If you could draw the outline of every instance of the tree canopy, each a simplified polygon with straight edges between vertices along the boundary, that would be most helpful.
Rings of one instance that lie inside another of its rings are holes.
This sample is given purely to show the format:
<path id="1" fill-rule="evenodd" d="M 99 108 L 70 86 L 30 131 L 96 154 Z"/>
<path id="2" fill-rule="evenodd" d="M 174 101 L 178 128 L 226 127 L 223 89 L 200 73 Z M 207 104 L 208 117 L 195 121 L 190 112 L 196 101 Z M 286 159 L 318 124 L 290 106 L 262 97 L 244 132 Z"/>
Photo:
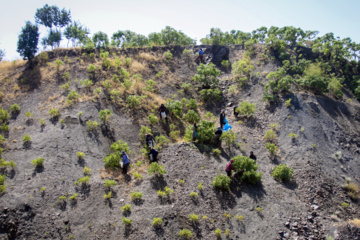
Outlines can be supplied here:
<path id="1" fill-rule="evenodd" d="M 25 27 L 23 27 L 19 36 L 18 35 L 17 51 L 23 58 L 25 60 L 34 58 L 35 55 L 38 49 L 37 47 L 39 38 L 39 30 L 37 25 L 33 24 L 29 21 L 27 21 Z"/>

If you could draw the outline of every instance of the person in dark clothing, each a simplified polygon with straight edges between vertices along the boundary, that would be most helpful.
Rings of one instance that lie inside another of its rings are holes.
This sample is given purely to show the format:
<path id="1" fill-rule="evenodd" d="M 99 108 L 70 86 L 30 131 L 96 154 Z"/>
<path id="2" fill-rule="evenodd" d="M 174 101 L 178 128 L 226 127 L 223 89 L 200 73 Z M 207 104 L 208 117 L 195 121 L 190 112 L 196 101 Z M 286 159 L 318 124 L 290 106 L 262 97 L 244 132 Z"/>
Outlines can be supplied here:
<path id="1" fill-rule="evenodd" d="M 257 159 L 255 155 L 254 156 L 253 151 L 251 151 L 250 154 L 249 158 L 254 160 L 256 163 L 256 159 Z"/>
<path id="2" fill-rule="evenodd" d="M 213 143 L 214 147 L 219 148 L 221 148 L 221 142 L 220 138 L 222 134 L 222 130 L 221 127 L 217 127 L 219 128 L 216 130 Z"/>
<path id="3" fill-rule="evenodd" d="M 150 150 L 150 151 L 151 152 L 147 153 L 150 157 L 150 162 L 156 162 L 157 160 L 158 153 L 159 153 L 155 148 L 151 147 Z"/>
<path id="4" fill-rule="evenodd" d="M 197 130 L 198 127 L 197 127 L 196 123 L 194 123 L 193 128 L 193 136 L 192 140 L 194 143 L 198 135 Z"/>
<path id="5" fill-rule="evenodd" d="M 222 130 L 223 128 L 223 127 L 225 124 L 226 123 L 225 120 L 226 119 L 225 110 L 223 109 L 220 114 L 220 126 Z"/>
<path id="6" fill-rule="evenodd" d="M 231 177 L 232 170 L 234 170 L 234 168 L 233 164 L 234 160 L 232 158 L 226 165 L 225 171 L 226 171 L 228 177 Z"/>
<path id="7" fill-rule="evenodd" d="M 197 58 L 196 57 L 195 62 L 197 62 L 197 64 L 200 60 L 201 63 L 205 63 L 204 58 L 204 52 L 201 47 L 198 53 L 199 54 Z"/>
<path id="8" fill-rule="evenodd" d="M 166 121 L 166 122 L 168 121 L 167 114 L 168 111 L 164 104 L 161 104 L 161 105 L 158 110 L 158 111 L 160 115 L 160 119 L 164 118 Z"/>
<path id="9" fill-rule="evenodd" d="M 128 168 L 130 164 L 130 161 L 126 153 L 124 152 L 126 151 L 122 151 L 122 160 L 121 160 L 123 163 L 123 174 L 127 174 Z"/>
<path id="10" fill-rule="evenodd" d="M 237 117 L 238 117 L 238 114 L 240 114 L 236 111 L 238 107 L 239 106 L 235 106 L 234 109 L 234 116 Z"/>
<path id="11" fill-rule="evenodd" d="M 148 132 L 145 136 L 145 140 L 147 145 L 151 148 L 152 147 L 156 144 L 155 138 L 149 133 Z"/>

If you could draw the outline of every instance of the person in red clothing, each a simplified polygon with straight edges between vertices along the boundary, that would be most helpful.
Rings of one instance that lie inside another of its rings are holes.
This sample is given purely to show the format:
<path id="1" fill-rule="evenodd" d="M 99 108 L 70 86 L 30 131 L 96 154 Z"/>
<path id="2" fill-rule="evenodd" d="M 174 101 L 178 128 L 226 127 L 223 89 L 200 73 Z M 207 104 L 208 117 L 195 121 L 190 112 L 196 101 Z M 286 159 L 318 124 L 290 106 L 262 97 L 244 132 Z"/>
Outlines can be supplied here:
<path id="1" fill-rule="evenodd" d="M 233 169 L 234 171 L 234 167 L 232 163 L 235 161 L 232 159 L 226 164 L 225 172 L 226 170 L 227 176 L 231 177 L 231 173 Z"/>

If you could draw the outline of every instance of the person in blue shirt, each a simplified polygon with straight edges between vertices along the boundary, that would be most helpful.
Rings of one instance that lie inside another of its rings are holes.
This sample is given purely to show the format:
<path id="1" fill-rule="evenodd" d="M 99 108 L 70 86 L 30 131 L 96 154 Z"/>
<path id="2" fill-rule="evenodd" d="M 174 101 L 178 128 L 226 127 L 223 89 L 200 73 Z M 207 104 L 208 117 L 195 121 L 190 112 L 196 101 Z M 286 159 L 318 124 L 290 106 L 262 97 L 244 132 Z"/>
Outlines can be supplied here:
<path id="1" fill-rule="evenodd" d="M 126 151 L 122 151 L 122 160 L 121 160 L 123 163 L 123 174 L 127 174 L 128 168 L 130 164 L 130 161 L 126 153 L 124 152 Z"/>
<path id="2" fill-rule="evenodd" d="M 158 153 L 159 153 L 155 148 L 151 147 L 150 150 L 150 151 L 151 152 L 147 153 L 150 157 L 150 162 L 156 162 L 157 160 Z"/>
<path id="3" fill-rule="evenodd" d="M 199 60 L 203 63 L 205 63 L 204 58 L 204 50 L 203 52 L 202 48 L 200 48 L 198 57 L 195 59 L 195 62 L 198 62 Z"/>

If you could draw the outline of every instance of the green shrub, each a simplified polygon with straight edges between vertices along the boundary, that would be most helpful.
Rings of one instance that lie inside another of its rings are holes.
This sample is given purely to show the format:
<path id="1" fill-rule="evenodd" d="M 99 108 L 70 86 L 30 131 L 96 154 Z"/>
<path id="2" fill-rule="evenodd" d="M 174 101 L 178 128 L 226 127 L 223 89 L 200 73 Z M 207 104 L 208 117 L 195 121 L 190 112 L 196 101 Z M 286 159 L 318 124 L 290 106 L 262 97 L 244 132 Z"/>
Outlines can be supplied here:
<path id="1" fill-rule="evenodd" d="M 214 187 L 219 189 L 228 191 L 230 189 L 229 185 L 231 181 L 231 178 L 225 175 L 221 174 L 220 174 L 214 178 L 214 180 L 211 185 Z"/>
<path id="2" fill-rule="evenodd" d="M 345 208 L 345 209 L 349 207 L 351 205 L 345 202 L 342 203 L 343 208 Z"/>
<path id="3" fill-rule="evenodd" d="M 28 112 L 25 113 L 25 116 L 29 119 L 33 117 L 33 114 L 32 113 L 28 111 Z"/>
<path id="4" fill-rule="evenodd" d="M 156 86 L 156 82 L 154 80 L 150 79 L 146 81 L 145 82 L 145 90 L 150 92 L 154 92 L 155 91 L 154 87 Z"/>
<path id="5" fill-rule="evenodd" d="M 266 145 L 266 149 L 268 149 L 269 153 L 272 155 L 276 154 L 275 153 L 278 149 L 278 148 L 275 144 L 268 142 Z"/>
<path id="6" fill-rule="evenodd" d="M 71 83 L 69 80 L 67 83 L 60 85 L 60 89 L 62 89 L 66 92 L 69 90 Z"/>
<path id="7" fill-rule="evenodd" d="M 169 133 L 169 137 L 174 141 L 175 141 L 180 138 L 180 131 L 172 131 Z"/>
<path id="8" fill-rule="evenodd" d="M 164 191 L 158 190 L 158 196 L 161 197 L 166 197 L 170 196 L 170 194 L 174 192 L 174 190 L 169 188 L 170 187 L 166 187 L 165 186 Z"/>
<path id="9" fill-rule="evenodd" d="M 194 86 L 190 83 L 183 83 L 181 86 L 181 87 L 185 92 L 189 92 L 192 88 Z"/>
<path id="10" fill-rule="evenodd" d="M 220 136 L 220 140 L 225 142 L 225 143 L 230 149 L 230 146 L 234 144 L 237 136 L 235 132 L 230 129 L 230 130 L 227 131 L 222 133 L 221 138 Z"/>
<path id="11" fill-rule="evenodd" d="M 60 66 L 62 66 L 64 64 L 62 60 L 58 59 L 57 58 L 54 62 L 56 70 L 59 71 Z"/>
<path id="12" fill-rule="evenodd" d="M 216 88 L 217 89 L 203 89 L 199 92 L 201 97 L 204 102 L 211 101 L 219 101 L 221 98 L 222 93 L 221 90 Z"/>
<path id="13" fill-rule="evenodd" d="M 262 208 L 260 207 L 256 207 L 255 210 L 260 213 L 262 212 Z"/>
<path id="14" fill-rule="evenodd" d="M 195 81 L 199 81 L 203 86 L 204 87 L 208 88 L 209 87 L 217 87 L 219 82 L 218 76 L 222 75 L 221 74 L 221 71 L 217 69 L 213 63 L 208 64 L 210 65 L 205 65 L 201 63 L 197 68 L 197 72 L 193 78 L 191 78 Z"/>
<path id="15" fill-rule="evenodd" d="M 89 88 L 93 85 L 93 81 L 88 79 L 83 79 L 85 80 L 80 80 L 80 85 L 82 85 L 88 88 Z"/>
<path id="16" fill-rule="evenodd" d="M 6 122 L 2 123 L 0 126 L 0 130 L 4 132 L 9 132 L 10 130 L 9 124 L 8 126 Z"/>
<path id="17" fill-rule="evenodd" d="M 198 197 L 198 193 L 194 192 L 192 192 L 188 195 L 192 198 L 197 198 Z"/>
<path id="18" fill-rule="evenodd" d="M 8 120 L 10 117 L 8 111 L 4 109 L 0 108 L 0 120 L 4 122 Z"/>
<path id="19" fill-rule="evenodd" d="M 29 134 L 25 134 L 23 138 L 23 142 L 28 143 L 26 142 L 31 142 L 32 139 L 31 138 Z"/>
<path id="20" fill-rule="evenodd" d="M 142 167 L 140 166 L 144 163 L 141 161 L 142 160 L 138 161 L 135 163 L 136 167 Z"/>
<path id="21" fill-rule="evenodd" d="M 104 158 L 105 168 L 110 168 L 114 169 L 116 167 L 120 167 L 119 160 L 120 162 L 121 156 L 121 152 L 124 151 L 127 153 L 131 152 L 128 150 L 130 150 L 127 143 L 122 140 L 119 140 L 111 145 L 111 150 L 115 152 L 111 154 L 109 154 Z"/>
<path id="22" fill-rule="evenodd" d="M 212 153 L 214 154 L 212 155 L 219 156 L 221 154 L 221 150 L 219 149 L 213 149 Z"/>
<path id="23" fill-rule="evenodd" d="M 70 105 L 74 102 L 72 101 L 76 101 L 78 100 L 80 96 L 79 95 L 75 90 L 71 90 L 68 95 L 67 98 L 67 104 Z"/>
<path id="24" fill-rule="evenodd" d="M 142 180 L 142 178 L 143 178 L 141 174 L 135 171 L 133 174 L 134 178 L 138 180 Z"/>
<path id="25" fill-rule="evenodd" d="M 188 216 L 191 222 L 194 223 L 198 223 L 200 219 L 199 216 L 200 215 L 197 215 L 193 213 L 194 214 L 191 214 Z"/>
<path id="26" fill-rule="evenodd" d="M 230 63 L 229 60 L 223 60 L 222 59 L 221 64 L 227 71 L 230 67 Z"/>
<path id="27" fill-rule="evenodd" d="M 46 187 L 41 187 L 40 189 L 43 193 L 46 189 Z"/>
<path id="28" fill-rule="evenodd" d="M 43 166 L 44 158 L 38 157 L 40 158 L 33 159 L 32 161 L 32 165 L 36 166 L 37 167 L 42 167 Z"/>
<path id="29" fill-rule="evenodd" d="M 297 138 L 297 134 L 291 132 L 291 133 L 288 134 L 289 137 L 293 139 L 296 139 Z"/>
<path id="30" fill-rule="evenodd" d="M 161 147 L 160 148 L 160 149 L 169 143 L 169 138 L 168 140 L 165 136 L 161 135 L 158 135 L 160 136 L 156 136 L 155 139 L 157 143 L 157 146 Z"/>
<path id="31" fill-rule="evenodd" d="M 254 103 L 250 104 L 248 101 L 244 101 L 243 103 L 242 101 L 236 109 L 236 112 L 242 116 L 249 117 L 250 117 L 255 113 L 256 109 L 256 104 Z"/>
<path id="32" fill-rule="evenodd" d="M 89 74 L 91 74 L 96 73 L 94 72 L 98 69 L 97 68 L 95 65 L 91 64 L 90 63 L 87 69 Z"/>
<path id="33" fill-rule="evenodd" d="M 291 101 L 293 99 L 290 98 L 286 101 L 285 102 L 286 107 L 288 107 L 288 108 L 292 106 Z"/>
<path id="34" fill-rule="evenodd" d="M 159 120 L 158 119 L 154 114 L 150 114 L 148 117 L 148 120 L 150 124 L 157 124 Z"/>
<path id="35" fill-rule="evenodd" d="M 83 172 L 85 175 L 90 175 L 91 173 L 91 169 L 87 167 L 84 167 Z"/>
<path id="36" fill-rule="evenodd" d="M 243 156 L 237 156 L 233 158 L 234 162 L 233 165 L 236 172 L 242 172 L 240 179 L 251 184 L 255 184 L 259 182 L 261 182 L 262 173 L 260 172 L 256 172 L 258 165 L 255 164 L 255 161 L 247 157 Z"/>
<path id="37" fill-rule="evenodd" d="M 129 96 L 128 96 L 126 100 L 127 102 L 128 107 L 131 108 L 135 108 L 139 106 L 141 102 L 141 100 L 140 96 L 131 95 Z"/>
<path id="38" fill-rule="evenodd" d="M 65 196 L 60 196 L 59 199 L 60 201 L 64 201 L 68 198 Z"/>
<path id="39" fill-rule="evenodd" d="M 125 213 L 132 211 L 131 210 L 131 205 L 129 204 L 124 205 L 122 208 L 121 206 L 121 210 Z"/>
<path id="40" fill-rule="evenodd" d="M 141 200 L 143 196 L 144 195 L 140 192 L 135 192 L 135 191 L 131 193 L 130 194 L 130 198 L 131 196 L 132 200 L 136 201 L 137 200 Z"/>
<path id="41" fill-rule="evenodd" d="M 203 188 L 203 183 L 199 182 L 198 185 L 198 189 L 201 191 Z"/>
<path id="42" fill-rule="evenodd" d="M 139 137 L 140 135 L 140 138 L 142 141 L 145 140 L 145 134 L 150 133 L 151 135 L 151 129 L 146 126 L 142 126 L 140 130 Z"/>
<path id="43" fill-rule="evenodd" d="M 231 214 L 225 212 L 224 215 L 227 220 L 231 218 Z"/>
<path id="44" fill-rule="evenodd" d="M 267 131 L 264 137 L 267 141 L 274 141 L 276 138 L 277 137 L 275 132 L 273 132 L 275 131 L 271 129 Z"/>
<path id="45" fill-rule="evenodd" d="M 198 107 L 198 105 L 195 99 L 189 99 L 186 105 L 187 108 L 189 109 L 196 110 Z"/>
<path id="46" fill-rule="evenodd" d="M 193 234 L 190 230 L 186 229 L 182 229 L 179 233 L 178 235 L 183 238 L 184 238 L 188 239 L 192 237 Z"/>
<path id="47" fill-rule="evenodd" d="M 215 231 L 215 235 L 219 238 L 221 238 L 222 231 L 220 229 L 216 229 Z"/>
<path id="48" fill-rule="evenodd" d="M 107 192 L 109 193 L 103 195 L 104 199 L 110 199 L 112 196 L 112 191 Z"/>
<path id="49" fill-rule="evenodd" d="M 123 216 L 122 221 L 124 224 L 124 225 L 129 226 L 132 224 L 132 220 L 130 219 L 126 219 L 128 218 L 124 217 Z"/>
<path id="50" fill-rule="evenodd" d="M 99 115 L 100 121 L 101 119 L 104 123 L 107 122 L 112 115 L 112 111 L 108 109 L 103 109 L 105 110 L 101 110 L 99 111 Z"/>
<path id="51" fill-rule="evenodd" d="M 4 175 L 0 175 L 0 185 L 3 185 L 5 182 L 6 176 Z"/>
<path id="52" fill-rule="evenodd" d="M 243 220 L 243 216 L 241 215 L 235 215 L 234 218 L 238 221 L 242 221 Z"/>
<path id="53" fill-rule="evenodd" d="M 5 143 L 7 139 L 2 135 L 0 135 L 0 145 Z"/>
<path id="54" fill-rule="evenodd" d="M 99 123 L 96 121 L 94 121 L 88 120 L 86 123 L 89 130 L 92 131 L 96 129 L 98 127 Z"/>
<path id="55" fill-rule="evenodd" d="M 214 122 L 202 120 L 198 125 L 198 130 L 197 128 L 198 136 L 198 140 L 204 143 L 208 143 L 212 142 L 214 135 L 215 131 Z"/>
<path id="56" fill-rule="evenodd" d="M 83 159 L 85 157 L 85 153 L 81 152 L 77 152 L 76 154 L 78 158 Z"/>
<path id="57" fill-rule="evenodd" d="M 163 221 L 162 218 L 153 218 L 152 225 L 155 227 L 160 227 Z"/>
<path id="58" fill-rule="evenodd" d="M 118 183 L 114 180 L 105 179 L 105 181 L 104 186 L 107 187 L 108 187 L 114 186 Z"/>
<path id="59" fill-rule="evenodd" d="M 77 195 L 79 194 L 75 193 L 68 198 L 73 201 L 76 200 L 77 200 Z"/>
<path id="60" fill-rule="evenodd" d="M 18 104 L 14 104 L 10 106 L 10 110 L 12 113 L 16 113 L 20 112 L 21 108 Z"/>
<path id="61" fill-rule="evenodd" d="M 200 116 L 193 110 L 188 110 L 188 111 L 183 117 L 183 119 L 190 123 L 192 123 L 199 122 L 200 120 Z"/>
<path id="62" fill-rule="evenodd" d="M 174 114 L 175 116 L 180 117 L 181 117 L 182 112 L 183 108 L 183 104 L 179 101 L 175 101 L 171 99 L 168 98 L 166 103 L 165 105 L 169 112 Z"/>
<path id="63" fill-rule="evenodd" d="M 272 177 L 280 181 L 281 182 L 290 180 L 293 176 L 293 169 L 283 164 L 279 164 L 281 165 L 276 166 L 271 174 Z"/>
<path id="64" fill-rule="evenodd" d="M 166 51 L 163 55 L 166 62 L 171 62 L 169 61 L 173 59 L 173 55 L 170 51 L 169 49 L 168 51 Z"/>
<path id="65" fill-rule="evenodd" d="M 55 118 L 59 117 L 60 114 L 59 113 L 58 109 L 50 109 L 49 112 L 49 114 L 51 118 Z"/>
<path id="66" fill-rule="evenodd" d="M 153 175 L 154 174 L 158 175 L 162 175 L 168 172 L 164 170 L 164 166 L 157 163 L 158 162 L 154 162 L 152 163 L 151 163 L 148 169 L 148 171 L 149 175 Z"/>
<path id="67" fill-rule="evenodd" d="M 0 193 L 3 193 L 6 189 L 7 185 L 0 185 Z"/>
<path id="68" fill-rule="evenodd" d="M 89 182 L 90 178 L 89 176 L 84 176 L 86 177 L 79 178 L 78 181 L 80 183 L 85 184 Z"/>
<path id="69" fill-rule="evenodd" d="M 330 80 L 330 82 L 328 84 L 328 89 L 331 94 L 339 98 L 342 98 L 343 95 L 342 90 L 343 85 L 341 84 L 343 80 L 344 79 L 339 80 L 338 78 L 334 77 L 333 76 Z"/>
<path id="70" fill-rule="evenodd" d="M 272 123 L 269 125 L 272 130 L 278 130 L 279 124 L 277 123 Z"/>

